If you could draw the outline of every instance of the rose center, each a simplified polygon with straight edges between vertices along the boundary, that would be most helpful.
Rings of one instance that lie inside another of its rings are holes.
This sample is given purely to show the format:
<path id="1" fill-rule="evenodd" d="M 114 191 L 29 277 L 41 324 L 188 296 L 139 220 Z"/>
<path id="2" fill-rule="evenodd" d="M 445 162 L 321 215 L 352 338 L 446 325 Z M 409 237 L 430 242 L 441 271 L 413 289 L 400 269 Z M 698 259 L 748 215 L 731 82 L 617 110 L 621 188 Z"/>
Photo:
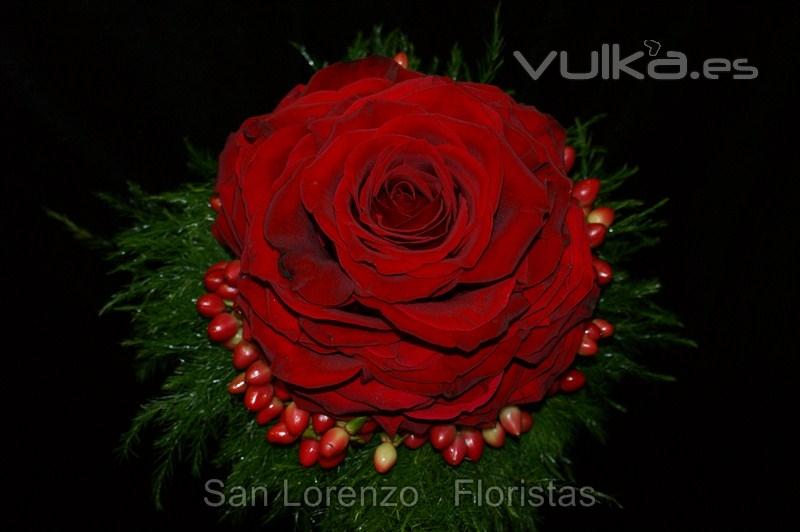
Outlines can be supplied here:
<path id="1" fill-rule="evenodd" d="M 441 199 L 438 194 L 433 194 L 429 191 L 422 191 L 416 188 L 413 183 L 401 177 L 385 184 L 381 189 L 373 204 L 372 216 L 379 225 L 386 229 L 412 232 L 423 228 L 430 223 L 441 209 Z"/>
<path id="2" fill-rule="evenodd" d="M 417 196 L 416 190 L 413 185 L 405 181 L 400 181 L 393 185 L 388 195 L 391 205 L 401 214 L 407 216 L 413 215 L 420 207 L 423 202 L 423 195 Z"/>

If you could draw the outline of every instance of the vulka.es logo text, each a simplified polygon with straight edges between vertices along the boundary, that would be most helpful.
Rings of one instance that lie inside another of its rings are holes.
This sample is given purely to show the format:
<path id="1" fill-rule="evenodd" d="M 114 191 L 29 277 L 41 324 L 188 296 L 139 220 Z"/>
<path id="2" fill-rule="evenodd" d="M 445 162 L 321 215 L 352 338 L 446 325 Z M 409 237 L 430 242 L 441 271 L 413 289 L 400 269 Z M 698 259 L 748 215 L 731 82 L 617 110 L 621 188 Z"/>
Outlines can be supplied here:
<path id="1" fill-rule="evenodd" d="M 618 80 L 625 76 L 640 80 L 647 78 L 658 80 L 679 80 L 688 77 L 692 79 L 714 79 L 729 78 L 739 80 L 750 80 L 758 77 L 758 68 L 749 64 L 747 58 L 709 58 L 704 60 L 698 70 L 689 70 L 689 61 L 685 53 L 672 50 L 665 51 L 661 57 L 657 57 L 662 47 L 658 41 L 646 40 L 644 44 L 648 51 L 648 59 L 646 63 L 639 60 L 645 57 L 645 52 L 641 50 L 623 57 L 620 44 L 602 44 L 599 51 L 590 51 L 588 68 L 585 61 L 580 62 L 580 66 L 570 63 L 567 51 L 550 51 L 536 67 L 519 51 L 514 51 L 513 55 L 533 80 L 538 80 L 558 58 L 558 71 L 563 78 L 571 80 L 588 80 L 593 79 Z"/>

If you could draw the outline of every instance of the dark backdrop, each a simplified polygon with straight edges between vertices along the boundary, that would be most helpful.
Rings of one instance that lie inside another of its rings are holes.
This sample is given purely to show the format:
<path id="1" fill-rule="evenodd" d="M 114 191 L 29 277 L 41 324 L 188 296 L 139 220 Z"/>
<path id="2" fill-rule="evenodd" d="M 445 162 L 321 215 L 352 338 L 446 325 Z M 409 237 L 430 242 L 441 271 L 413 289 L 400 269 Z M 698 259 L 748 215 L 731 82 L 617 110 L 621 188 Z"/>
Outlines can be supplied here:
<path id="1" fill-rule="evenodd" d="M 650 202 L 669 195 L 663 246 L 642 256 L 641 272 L 663 278 L 662 303 L 679 312 L 700 349 L 657 353 L 650 365 L 677 376 L 677 384 L 627 384 L 618 395 L 631 412 L 612 418 L 606 445 L 581 438 L 575 452 L 577 479 L 614 495 L 624 507 L 547 513 L 549 530 L 671 530 L 752 528 L 789 507 L 797 493 L 793 435 L 797 362 L 796 255 L 796 136 L 792 119 L 797 78 L 797 11 L 768 5 L 715 7 L 696 2 L 658 6 L 650 2 L 581 4 L 506 1 L 503 7 L 507 61 L 496 82 L 565 122 L 608 112 L 595 137 L 609 148 L 611 163 L 633 162 L 643 169 L 628 191 Z M 43 216 L 42 206 L 67 213 L 79 223 L 107 234 L 119 228 L 107 208 L 92 195 L 97 191 L 122 193 L 127 179 L 156 192 L 187 181 L 183 137 L 214 152 L 246 116 L 268 111 L 286 91 L 310 72 L 287 41 L 303 42 L 315 53 L 335 61 L 355 34 L 379 22 L 406 30 L 422 56 L 446 55 L 452 42 L 460 41 L 469 60 L 478 58 L 490 23 L 489 2 L 249 2 L 238 4 L 112 2 L 26 3 L 4 10 L 2 26 L 3 146 L 3 261 L 5 424 L 4 480 L 17 495 L 11 505 L 29 524 L 54 528 L 72 523 L 117 528 L 212 527 L 217 516 L 203 506 L 200 484 L 179 474 L 167 493 L 165 511 L 154 511 L 149 496 L 149 456 L 123 463 L 112 452 L 138 405 L 155 391 L 134 381 L 130 353 L 117 346 L 128 330 L 125 316 L 97 317 L 97 311 L 122 279 L 108 276 L 101 256 L 73 241 L 59 225 Z M 509 54 L 517 48 L 537 62 L 550 50 L 566 50 L 582 61 L 603 42 L 617 42 L 631 53 L 651 38 L 696 60 L 711 57 L 745 57 L 761 71 L 757 80 L 565 81 L 551 70 L 534 83 Z"/>

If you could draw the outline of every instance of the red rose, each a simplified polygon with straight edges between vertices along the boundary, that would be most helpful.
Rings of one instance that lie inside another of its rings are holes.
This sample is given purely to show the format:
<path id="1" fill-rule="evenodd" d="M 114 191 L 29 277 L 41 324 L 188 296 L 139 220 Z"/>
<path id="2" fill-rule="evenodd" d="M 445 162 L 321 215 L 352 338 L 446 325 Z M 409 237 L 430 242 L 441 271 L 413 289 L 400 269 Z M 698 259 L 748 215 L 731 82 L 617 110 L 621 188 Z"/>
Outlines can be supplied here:
<path id="1" fill-rule="evenodd" d="M 222 205 L 213 233 L 242 260 L 239 304 L 245 316 L 245 334 L 264 349 L 276 378 L 284 381 L 301 408 L 340 416 L 370 414 L 391 434 L 401 429 L 419 432 L 432 423 L 449 422 L 481 426 L 493 421 L 502 406 L 540 401 L 551 383 L 571 364 L 598 296 L 582 209 L 570 198 L 571 186 L 563 165 L 564 131 L 551 117 L 516 102 L 497 87 L 418 74 L 381 57 L 327 67 L 290 92 L 272 113 L 248 119 L 238 132 L 231 135 L 221 156 L 217 188 Z"/>

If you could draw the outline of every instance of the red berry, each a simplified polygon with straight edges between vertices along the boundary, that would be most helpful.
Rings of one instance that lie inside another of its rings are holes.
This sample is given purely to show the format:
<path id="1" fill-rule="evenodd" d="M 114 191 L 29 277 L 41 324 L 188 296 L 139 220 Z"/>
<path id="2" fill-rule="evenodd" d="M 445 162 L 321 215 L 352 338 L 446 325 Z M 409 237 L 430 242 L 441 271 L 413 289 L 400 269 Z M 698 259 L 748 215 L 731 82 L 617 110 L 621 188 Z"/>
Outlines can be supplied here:
<path id="1" fill-rule="evenodd" d="M 377 429 L 378 425 L 373 419 L 369 419 L 365 421 L 361 428 L 359 429 L 358 434 L 368 434 L 373 432 Z"/>
<path id="2" fill-rule="evenodd" d="M 317 434 L 321 434 L 331 428 L 335 425 L 336 421 L 335 419 L 325 414 L 318 413 L 311 416 L 312 427 Z"/>
<path id="3" fill-rule="evenodd" d="M 484 440 L 481 432 L 473 428 L 465 428 L 461 430 L 461 435 L 466 447 L 466 457 L 470 460 L 474 462 L 478 461 L 482 455 L 484 447 Z"/>
<path id="4" fill-rule="evenodd" d="M 529 431 L 533 425 L 533 415 L 526 411 L 522 411 L 521 418 L 521 430 L 523 434 Z"/>
<path id="5" fill-rule="evenodd" d="M 269 442 L 277 444 L 291 444 L 296 440 L 298 436 L 292 434 L 287 428 L 284 423 L 279 421 L 271 427 L 266 434 L 266 438 Z"/>
<path id="6" fill-rule="evenodd" d="M 310 413 L 298 407 L 295 402 L 292 402 L 287 404 L 282 417 L 283 421 L 291 433 L 295 435 L 299 435 L 303 433 L 308 426 Z"/>
<path id="7" fill-rule="evenodd" d="M 597 354 L 598 348 L 597 343 L 592 338 L 585 334 L 582 339 L 578 350 L 578 354 L 582 356 L 593 356 Z"/>
<path id="8" fill-rule="evenodd" d="M 212 209 L 216 212 L 220 212 L 222 208 L 222 203 L 221 199 L 218 194 L 213 194 L 209 199 L 209 204 Z"/>
<path id="9" fill-rule="evenodd" d="M 260 386 L 249 386 L 245 394 L 244 403 L 247 409 L 254 412 L 262 410 L 270 404 L 273 396 L 273 389 L 271 384 Z"/>
<path id="10" fill-rule="evenodd" d="M 505 406 L 499 413 L 498 418 L 503 428 L 509 433 L 515 436 L 519 436 L 521 433 L 521 412 L 519 408 L 515 406 Z"/>
<path id="11" fill-rule="evenodd" d="M 573 146 L 566 146 L 564 149 L 563 156 L 565 168 L 566 172 L 569 173 L 573 167 L 575 162 L 576 156 L 576 152 Z"/>
<path id="12" fill-rule="evenodd" d="M 590 224 L 598 223 L 608 227 L 613 224 L 615 216 L 614 210 L 608 207 L 599 207 L 590 211 L 587 217 L 587 222 Z"/>
<path id="13" fill-rule="evenodd" d="M 500 423 L 496 422 L 495 427 L 485 429 L 481 432 L 486 443 L 492 447 L 499 448 L 503 446 L 505 442 L 505 431 Z"/>
<path id="14" fill-rule="evenodd" d="M 235 348 L 233 352 L 232 362 L 235 368 L 241 370 L 247 369 L 252 364 L 260 359 L 260 355 L 257 347 L 251 343 L 242 340 Z"/>
<path id="15" fill-rule="evenodd" d="M 273 396 L 269 404 L 258 412 L 256 415 L 256 421 L 259 425 L 263 425 L 278 417 L 282 412 L 284 408 L 283 402 L 278 398 Z"/>
<path id="16" fill-rule="evenodd" d="M 210 270 L 205 274 L 204 279 L 204 285 L 208 292 L 214 292 L 222 285 L 224 281 L 224 277 L 222 271 L 218 270 Z"/>
<path id="17" fill-rule="evenodd" d="M 601 336 L 601 332 L 598 326 L 592 322 L 587 322 L 584 326 L 584 335 L 587 336 L 593 340 L 598 340 Z"/>
<path id="18" fill-rule="evenodd" d="M 601 338 L 607 338 L 613 335 L 615 330 L 614 325 L 607 321 L 603 319 L 598 318 L 594 319 L 592 323 L 599 328 Z"/>
<path id="19" fill-rule="evenodd" d="M 589 242 L 590 248 L 595 248 L 599 247 L 603 243 L 606 236 L 608 230 L 606 226 L 602 224 L 598 223 L 589 223 L 587 226 L 587 235 Z"/>
<path id="20" fill-rule="evenodd" d="M 303 467 L 311 467 L 316 463 L 319 457 L 319 452 L 320 446 L 318 440 L 311 438 L 306 438 L 301 441 L 298 452 L 299 462 Z"/>
<path id="21" fill-rule="evenodd" d="M 440 450 L 444 449 L 452 444 L 456 436 L 456 427 L 453 425 L 438 425 L 431 428 L 429 434 L 430 444 L 436 449 Z"/>
<path id="22" fill-rule="evenodd" d="M 613 271 L 611 267 L 607 262 L 600 259 L 594 258 L 592 262 L 596 275 L 597 281 L 600 286 L 604 286 L 608 284 L 612 281 L 613 275 Z"/>
<path id="23" fill-rule="evenodd" d="M 399 64 L 402 68 L 408 68 L 408 58 L 406 53 L 404 52 L 398 52 L 393 58 L 395 62 Z"/>
<path id="24" fill-rule="evenodd" d="M 224 270 L 224 278 L 226 282 L 233 286 L 237 284 L 240 276 L 241 270 L 241 264 L 240 260 L 231 260 L 228 264 Z"/>
<path id="25" fill-rule="evenodd" d="M 329 457 L 324 456 L 320 453 L 318 460 L 319 465 L 324 469 L 331 469 L 337 466 L 343 461 L 346 456 L 346 452 L 341 452 L 340 454 Z"/>
<path id="26" fill-rule="evenodd" d="M 222 298 L 214 294 L 204 294 L 197 299 L 196 306 L 198 312 L 203 316 L 208 318 L 212 318 L 226 310 L 226 306 Z"/>
<path id="27" fill-rule="evenodd" d="M 240 326 L 238 321 L 231 313 L 222 313 L 214 317 L 208 324 L 207 330 L 209 338 L 213 341 L 220 342 L 224 342 L 232 338 L 237 332 Z"/>
<path id="28" fill-rule="evenodd" d="M 463 436 L 458 433 L 452 443 L 442 451 L 442 455 L 446 463 L 452 466 L 457 466 L 462 462 L 466 455 L 467 448 Z"/>
<path id="29" fill-rule="evenodd" d="M 590 206 L 595 200 L 600 189 L 600 181 L 596 178 L 587 178 L 576 183 L 572 191 L 572 197 L 576 199 L 579 205 L 582 207 Z"/>
<path id="30" fill-rule="evenodd" d="M 397 451 L 393 444 L 389 442 L 383 442 L 375 448 L 373 459 L 375 470 L 379 473 L 383 474 L 387 472 L 395 465 L 397 458 Z"/>
<path id="31" fill-rule="evenodd" d="M 418 449 L 426 443 L 427 439 L 426 435 L 418 435 L 410 433 L 404 437 L 403 442 L 405 446 L 411 449 Z"/>
<path id="32" fill-rule="evenodd" d="M 218 296 L 225 300 L 231 301 L 235 299 L 238 294 L 238 290 L 235 286 L 231 286 L 230 284 L 223 282 L 216 288 L 215 292 Z"/>
<path id="33" fill-rule="evenodd" d="M 323 434 L 320 441 L 321 446 L 320 453 L 322 457 L 330 458 L 343 452 L 348 447 L 350 435 L 341 427 L 333 427 Z"/>
<path id="34" fill-rule="evenodd" d="M 257 360 L 246 370 L 246 380 L 249 385 L 264 385 L 270 383 L 272 375 L 270 366 L 264 360 Z"/>
<path id="35" fill-rule="evenodd" d="M 586 377 L 580 370 L 574 369 L 570 369 L 560 378 L 560 389 L 565 392 L 570 393 L 574 392 L 582 388 L 586 382 Z"/>
<path id="36" fill-rule="evenodd" d="M 291 399 L 290 395 L 283 382 L 275 380 L 273 384 L 276 396 L 280 398 L 281 400 L 286 401 Z"/>
<path id="37" fill-rule="evenodd" d="M 228 383 L 227 388 L 228 392 L 232 394 L 240 394 L 246 392 L 247 386 L 245 379 L 245 374 L 241 373 L 235 377 Z"/>

